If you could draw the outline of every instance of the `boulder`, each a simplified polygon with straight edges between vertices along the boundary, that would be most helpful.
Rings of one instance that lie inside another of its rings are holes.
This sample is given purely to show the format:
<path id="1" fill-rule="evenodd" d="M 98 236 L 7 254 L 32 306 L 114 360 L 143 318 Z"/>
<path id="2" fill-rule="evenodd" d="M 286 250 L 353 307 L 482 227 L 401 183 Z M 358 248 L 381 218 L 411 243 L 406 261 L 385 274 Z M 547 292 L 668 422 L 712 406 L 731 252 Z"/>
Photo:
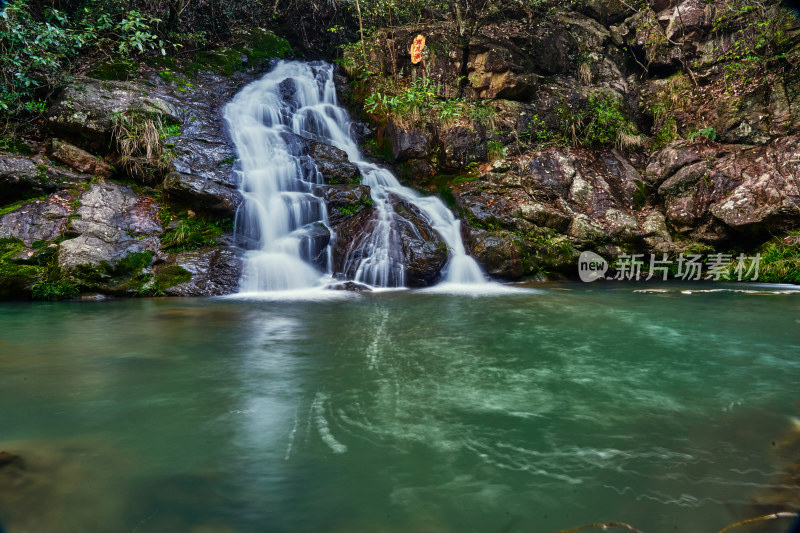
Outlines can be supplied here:
<path id="1" fill-rule="evenodd" d="M 427 133 L 416 127 L 409 127 L 399 124 L 395 121 L 389 120 L 385 127 L 384 133 L 391 143 L 393 156 L 398 161 L 404 161 L 410 159 L 422 159 L 427 157 L 431 150 L 431 138 Z"/>
<path id="2" fill-rule="evenodd" d="M 346 152 L 331 145 L 315 141 L 309 141 L 308 155 L 314 162 L 325 184 L 340 184 L 353 183 L 358 181 L 360 177 L 360 172 L 358 168 L 350 162 Z"/>
<path id="3" fill-rule="evenodd" d="M 388 262 L 392 265 L 389 282 L 390 286 L 403 284 L 410 287 L 428 286 L 436 282 L 448 258 L 448 250 L 446 245 L 424 216 L 416 207 L 399 197 L 392 195 L 386 200 L 387 208 L 392 211 L 389 230 L 385 237 L 390 241 Z M 369 257 L 374 253 L 375 239 L 380 237 L 380 213 L 376 207 L 369 207 L 342 223 L 337 229 L 337 239 L 333 251 L 333 266 L 335 275 L 348 280 L 354 280 L 361 261 Z"/>
<path id="4" fill-rule="evenodd" d="M 97 266 L 104 263 L 112 267 L 118 262 L 132 254 L 158 251 L 160 244 L 158 235 L 163 231 L 158 216 L 158 205 L 144 198 L 140 198 L 127 186 L 111 183 L 99 184 L 92 185 L 80 198 L 81 205 L 76 212 L 77 218 L 71 221 L 68 231 L 77 236 L 61 243 L 58 255 L 58 264 L 64 271 L 70 271 L 82 265 Z"/>
<path id="5" fill-rule="evenodd" d="M 80 78 L 67 86 L 47 113 L 48 120 L 53 130 L 79 142 L 83 146 L 89 148 L 106 149 L 111 139 L 116 114 L 136 109 L 143 113 L 170 117 L 177 122 L 176 111 L 161 99 L 152 95 L 151 91 L 139 84 L 131 82 L 101 81 L 89 78 Z"/>
<path id="6" fill-rule="evenodd" d="M 91 176 L 76 173 L 64 168 L 45 165 L 41 158 L 35 159 L 19 156 L 0 154 L 0 204 L 12 202 L 20 198 L 28 197 L 32 194 L 45 194 L 58 190 L 69 189 L 85 183 Z"/>
<path id="7" fill-rule="evenodd" d="M 164 190 L 169 194 L 199 209 L 213 212 L 217 214 L 232 216 L 243 200 L 241 193 L 235 188 L 226 184 L 221 184 L 214 180 L 206 178 L 201 175 L 178 172 L 171 172 L 165 178 L 163 184 Z"/>
<path id="8" fill-rule="evenodd" d="M 466 230 L 465 241 L 469 255 L 473 256 L 487 274 L 493 277 L 508 280 L 519 280 L 525 273 L 525 267 L 523 263 L 525 245 L 517 238 L 507 232 L 499 231 L 491 231 L 475 228 L 470 228 Z"/>
<path id="9" fill-rule="evenodd" d="M 69 203 L 77 196 L 66 193 L 56 193 L 47 198 L 24 203 L 19 208 L 4 215 L 0 216 L 0 238 L 13 238 L 20 239 L 26 246 L 31 247 L 37 241 L 47 242 L 53 240 L 65 231 L 70 217 L 74 210 Z"/>
<path id="10" fill-rule="evenodd" d="M 689 145 L 677 144 L 666 148 L 652 157 L 648 167 L 648 175 L 653 183 L 660 183 L 658 191 L 664 202 L 666 219 L 680 232 L 697 241 L 716 243 L 731 237 L 730 229 L 753 236 L 791 229 L 800 221 L 800 193 L 797 181 L 800 169 L 796 154 L 800 152 L 800 136 L 795 135 L 779 139 L 765 146 L 717 145 Z"/>
<path id="11" fill-rule="evenodd" d="M 51 154 L 53 158 L 64 163 L 79 172 L 96 176 L 107 177 L 111 176 L 113 168 L 101 158 L 93 155 L 77 147 L 67 143 L 59 141 L 54 141 L 52 145 L 52 150 Z"/>
<path id="12" fill-rule="evenodd" d="M 163 293 L 172 296 L 216 296 L 236 293 L 239 287 L 239 283 L 242 273 L 242 251 L 234 247 L 219 246 L 171 254 L 164 262 L 155 266 L 154 271 L 156 283 L 161 283 Z"/>

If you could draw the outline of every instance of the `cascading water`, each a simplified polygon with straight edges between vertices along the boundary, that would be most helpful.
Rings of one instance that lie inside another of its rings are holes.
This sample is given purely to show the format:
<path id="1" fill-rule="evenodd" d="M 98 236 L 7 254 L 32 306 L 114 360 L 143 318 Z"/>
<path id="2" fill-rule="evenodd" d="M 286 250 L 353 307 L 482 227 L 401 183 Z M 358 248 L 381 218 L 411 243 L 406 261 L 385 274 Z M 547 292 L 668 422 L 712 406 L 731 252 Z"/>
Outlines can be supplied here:
<path id="1" fill-rule="evenodd" d="M 393 210 L 389 196 L 398 197 L 417 207 L 426 217 L 450 249 L 450 261 L 446 268 L 445 282 L 456 284 L 485 284 L 485 278 L 476 262 L 466 254 L 460 233 L 460 223 L 438 198 L 421 196 L 411 189 L 401 185 L 392 173 L 364 160 L 350 134 L 350 120 L 345 110 L 337 105 L 332 66 L 324 63 L 279 62 L 271 72 L 247 86 L 225 107 L 224 114 L 239 156 L 240 188 L 245 200 L 237 216 L 236 233 L 248 249 L 242 283 L 242 292 L 280 291 L 323 286 L 331 280 L 331 253 L 327 231 L 328 221 L 325 203 L 313 194 L 315 184 L 321 183 L 321 177 L 315 166 L 298 155 L 296 136 L 317 140 L 341 148 L 361 171 L 363 184 L 370 186 L 372 199 L 378 214 L 369 242 L 368 253 L 359 260 L 354 280 L 370 285 L 382 287 L 404 286 L 404 268 L 398 235 L 392 228 Z"/>

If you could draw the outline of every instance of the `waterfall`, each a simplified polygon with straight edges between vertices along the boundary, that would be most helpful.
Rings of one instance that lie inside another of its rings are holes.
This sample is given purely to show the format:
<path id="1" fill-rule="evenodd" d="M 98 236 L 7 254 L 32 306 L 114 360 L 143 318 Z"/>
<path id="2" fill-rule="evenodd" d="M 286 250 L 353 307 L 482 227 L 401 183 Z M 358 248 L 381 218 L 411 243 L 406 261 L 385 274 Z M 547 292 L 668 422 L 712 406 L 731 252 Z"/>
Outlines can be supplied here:
<path id="1" fill-rule="evenodd" d="M 337 105 L 332 66 L 321 62 L 310 63 L 281 61 L 264 77 L 246 86 L 225 106 L 224 113 L 238 156 L 237 166 L 244 202 L 236 217 L 236 235 L 247 249 L 241 291 L 246 292 L 279 291 L 325 286 L 332 280 L 331 242 L 336 237 L 330 234 L 325 202 L 313 194 L 315 185 L 323 182 L 315 166 L 299 155 L 296 136 L 330 144 L 344 151 L 362 173 L 362 183 L 369 186 L 378 217 L 370 238 L 369 254 L 361 259 L 355 274 L 355 281 L 378 287 L 402 287 L 404 283 L 399 237 L 391 228 L 393 212 L 389 196 L 393 195 L 417 206 L 450 249 L 450 258 L 444 277 L 444 282 L 458 284 L 485 284 L 485 278 L 476 262 L 466 254 L 460 231 L 460 223 L 438 198 L 431 196 L 423 197 L 410 188 L 402 186 L 392 172 L 365 161 L 350 133 L 350 119 L 345 110 Z"/>

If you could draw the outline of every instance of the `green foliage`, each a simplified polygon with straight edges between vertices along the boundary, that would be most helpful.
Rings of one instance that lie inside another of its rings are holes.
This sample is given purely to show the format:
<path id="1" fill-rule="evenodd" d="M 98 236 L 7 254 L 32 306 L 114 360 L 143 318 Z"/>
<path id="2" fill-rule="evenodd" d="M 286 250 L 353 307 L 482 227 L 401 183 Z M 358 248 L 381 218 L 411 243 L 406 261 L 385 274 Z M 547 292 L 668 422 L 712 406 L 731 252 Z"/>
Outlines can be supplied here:
<path id="1" fill-rule="evenodd" d="M 43 11 L 41 18 L 34 17 L 29 9 L 25 0 L 9 0 L 0 14 L 0 111 L 12 114 L 23 111 L 34 112 L 42 110 L 36 97 L 39 90 L 50 86 L 60 79 L 67 59 L 74 56 L 85 43 L 86 37 L 82 32 L 71 26 L 65 14 L 57 10 L 48 8 Z"/>
<path id="2" fill-rule="evenodd" d="M 633 196 L 634 206 L 637 210 L 641 210 L 646 204 L 648 195 L 647 189 L 645 183 L 641 180 L 633 180 L 636 187 Z"/>
<path id="3" fill-rule="evenodd" d="M 576 145 L 613 145 L 629 147 L 644 143 L 642 137 L 638 135 L 635 125 L 626 117 L 623 111 L 622 103 L 609 94 L 596 90 L 586 101 L 576 106 L 570 106 L 562 103 L 558 110 L 561 123 L 562 133 Z"/>
<path id="4" fill-rule="evenodd" d="M 671 116 L 664 120 L 661 127 L 654 136 L 652 150 L 658 150 L 665 147 L 678 138 L 677 122 L 674 116 Z"/>
<path id="5" fill-rule="evenodd" d="M 62 280 L 48 281 L 43 280 L 34 284 L 31 288 L 31 295 L 34 300 L 59 300 L 71 298 L 77 296 L 80 292 L 77 284 Z"/>
<path id="6" fill-rule="evenodd" d="M 495 140 L 490 140 L 487 144 L 487 151 L 490 161 L 493 160 L 502 159 L 505 155 L 505 147 L 502 142 Z"/>
<path id="7" fill-rule="evenodd" d="M 769 241 L 760 247 L 758 251 L 761 255 L 758 281 L 770 283 L 789 283 L 800 284 L 800 232 L 795 231 L 783 238 L 776 238 Z"/>
<path id="8" fill-rule="evenodd" d="M 476 123 L 488 126 L 492 126 L 497 113 L 497 112 L 490 102 L 485 100 L 481 100 L 474 104 L 470 109 L 470 118 Z"/>
<path id="9" fill-rule="evenodd" d="M 204 247 L 217 245 L 221 236 L 233 230 L 233 220 L 229 218 L 214 219 L 210 218 L 197 218 L 191 219 L 185 218 L 177 218 L 161 239 L 163 249 L 175 252 L 196 249 Z"/>
<path id="10" fill-rule="evenodd" d="M 797 46 L 793 30 L 793 13 L 778 2 L 771 2 L 763 0 L 727 0 L 716 7 L 716 17 L 713 24 L 713 31 L 725 45 L 714 51 L 714 59 L 724 63 L 725 75 L 728 80 L 749 83 L 770 69 L 784 69 L 789 72 L 800 67 L 800 50 Z"/>
<path id="11" fill-rule="evenodd" d="M 362 195 L 359 199 L 358 203 L 351 205 L 340 206 L 336 208 L 339 212 L 347 216 L 352 216 L 357 214 L 365 208 L 373 205 L 373 199 L 368 195 Z"/>
<path id="12" fill-rule="evenodd" d="M 168 137 L 180 135 L 181 129 L 180 125 L 173 123 L 165 116 L 140 109 L 131 109 L 123 113 L 116 113 L 113 118 L 114 122 L 112 137 L 123 164 L 130 174 L 144 181 L 152 181 L 153 176 L 160 176 L 169 170 L 173 154 L 169 146 L 163 144 L 162 140 Z"/>
<path id="13" fill-rule="evenodd" d="M 708 141 L 716 141 L 718 135 L 716 130 L 712 127 L 706 127 L 693 132 L 692 132 L 687 136 L 687 140 L 692 141 L 696 140 L 700 137 L 704 137 Z"/>

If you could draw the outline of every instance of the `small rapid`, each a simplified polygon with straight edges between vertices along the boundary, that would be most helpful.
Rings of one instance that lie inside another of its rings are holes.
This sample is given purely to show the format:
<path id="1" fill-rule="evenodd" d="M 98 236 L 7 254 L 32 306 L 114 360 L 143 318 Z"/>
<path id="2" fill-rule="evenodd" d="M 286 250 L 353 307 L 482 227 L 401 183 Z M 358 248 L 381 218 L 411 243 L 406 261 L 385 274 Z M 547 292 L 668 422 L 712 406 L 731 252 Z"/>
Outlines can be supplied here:
<path id="1" fill-rule="evenodd" d="M 333 271 L 332 245 L 337 237 L 331 233 L 325 201 L 314 194 L 315 187 L 323 183 L 321 174 L 314 163 L 302 154 L 300 145 L 304 139 L 322 142 L 343 150 L 362 173 L 362 184 L 369 186 L 377 215 L 365 254 L 357 259 L 354 281 L 377 287 L 402 287 L 406 285 L 401 237 L 393 228 L 394 213 L 391 197 L 402 199 L 418 208 L 448 246 L 449 260 L 443 271 L 443 284 L 477 285 L 486 283 L 486 278 L 475 260 L 466 254 L 459 221 L 437 197 L 422 195 L 402 185 L 391 172 L 365 160 L 350 133 L 351 119 L 337 103 L 332 64 L 281 61 L 265 76 L 242 89 L 225 107 L 224 113 L 238 156 L 237 168 L 244 201 L 236 217 L 236 236 L 247 250 L 241 292 L 289 291 L 328 286 L 339 273 Z"/>

